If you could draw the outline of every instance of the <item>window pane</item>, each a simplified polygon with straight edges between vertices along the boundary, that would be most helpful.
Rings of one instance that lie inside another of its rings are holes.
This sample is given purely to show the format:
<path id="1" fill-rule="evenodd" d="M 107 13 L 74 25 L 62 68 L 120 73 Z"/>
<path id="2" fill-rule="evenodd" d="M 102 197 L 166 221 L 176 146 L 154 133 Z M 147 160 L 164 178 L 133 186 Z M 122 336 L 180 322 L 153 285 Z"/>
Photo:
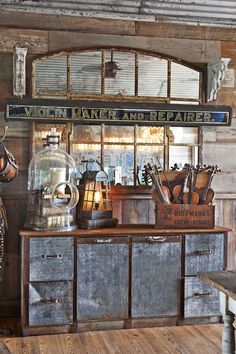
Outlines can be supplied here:
<path id="1" fill-rule="evenodd" d="M 169 168 L 175 164 L 176 162 L 180 169 L 182 169 L 183 168 L 185 163 L 189 163 L 190 164 L 195 165 L 198 163 L 197 156 L 198 148 L 196 147 L 191 148 L 191 147 L 186 146 L 180 147 L 182 146 L 170 146 L 169 152 L 170 150 L 169 164 Z"/>
<path id="2" fill-rule="evenodd" d="M 104 145 L 104 166 L 105 170 L 108 174 L 109 178 L 112 183 L 120 183 L 124 185 L 134 185 L 134 147 L 125 145 L 122 146 L 118 145 Z"/>
<path id="3" fill-rule="evenodd" d="M 104 137 L 105 142 L 127 142 L 131 143 L 134 142 L 134 127 L 130 126 L 105 126 L 105 139 Z"/>
<path id="4" fill-rule="evenodd" d="M 71 60 L 71 92 L 74 93 L 82 93 L 101 94 L 101 83 L 102 61 L 102 56 L 100 50 L 95 52 L 72 53 Z"/>
<path id="5" fill-rule="evenodd" d="M 111 65 L 116 65 L 120 68 L 118 70 L 114 69 L 112 78 L 108 71 L 105 77 L 105 94 L 114 95 L 119 94 L 129 96 L 134 95 L 135 91 L 135 54 L 128 52 L 121 52 L 113 51 L 113 59 L 111 51 L 105 51 L 105 67 L 108 62 L 116 63 Z"/>
<path id="6" fill-rule="evenodd" d="M 51 94 L 56 93 L 66 93 L 67 87 L 67 56 L 65 53 L 64 55 L 56 56 L 46 59 L 42 59 L 35 62 L 35 94 L 47 93 Z"/>
<path id="7" fill-rule="evenodd" d="M 171 97 L 182 98 L 200 99 L 199 98 L 199 72 L 197 72 L 197 71 L 176 63 L 172 62 L 171 65 Z"/>
<path id="8" fill-rule="evenodd" d="M 76 142 L 100 142 L 101 140 L 101 126 L 97 125 L 76 125 L 74 126 L 73 137 L 73 141 Z"/>
<path id="9" fill-rule="evenodd" d="M 139 55 L 138 58 L 138 96 L 167 97 L 167 81 L 168 71 L 167 60 L 145 55 Z"/>
<path id="10" fill-rule="evenodd" d="M 193 144 L 197 144 L 198 142 L 198 128 L 190 127 L 171 127 L 170 129 L 173 134 L 173 139 L 172 143 Z"/>
<path id="11" fill-rule="evenodd" d="M 77 170 L 78 174 L 79 172 L 81 173 L 85 172 L 86 168 L 86 164 L 89 159 L 96 160 L 100 163 L 101 161 L 101 148 L 100 144 L 73 144 L 72 146 L 73 150 L 71 154 L 76 163 Z"/>
<path id="12" fill-rule="evenodd" d="M 164 128 L 162 127 L 152 127 L 154 126 L 149 127 L 143 126 L 139 126 L 137 129 L 137 142 L 140 143 L 163 143 L 164 141 Z"/>
<path id="13" fill-rule="evenodd" d="M 163 166 L 164 156 L 164 147 L 162 146 L 153 146 L 145 145 L 143 146 L 138 146 L 137 149 L 137 158 L 138 172 L 139 180 L 141 184 L 145 184 L 145 182 L 143 176 L 144 169 L 144 165 L 148 165 L 146 164 L 149 163 L 152 165 L 155 164 L 159 167 L 160 167 L 156 161 L 156 157 L 158 156 L 158 158 L 162 166 Z"/>

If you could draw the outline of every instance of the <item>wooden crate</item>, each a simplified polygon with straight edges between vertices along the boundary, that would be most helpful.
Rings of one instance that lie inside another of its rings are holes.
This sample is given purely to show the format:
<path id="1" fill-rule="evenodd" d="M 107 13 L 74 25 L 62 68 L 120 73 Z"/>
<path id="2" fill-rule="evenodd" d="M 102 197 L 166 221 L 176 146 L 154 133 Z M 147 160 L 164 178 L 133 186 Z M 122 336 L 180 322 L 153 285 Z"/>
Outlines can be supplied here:
<path id="1" fill-rule="evenodd" d="M 155 227 L 160 228 L 173 228 L 188 229 L 192 228 L 196 229 L 213 228 L 214 224 L 215 206 L 213 205 L 205 205 L 183 204 L 173 204 L 169 205 L 163 204 L 156 204 L 155 209 Z"/>

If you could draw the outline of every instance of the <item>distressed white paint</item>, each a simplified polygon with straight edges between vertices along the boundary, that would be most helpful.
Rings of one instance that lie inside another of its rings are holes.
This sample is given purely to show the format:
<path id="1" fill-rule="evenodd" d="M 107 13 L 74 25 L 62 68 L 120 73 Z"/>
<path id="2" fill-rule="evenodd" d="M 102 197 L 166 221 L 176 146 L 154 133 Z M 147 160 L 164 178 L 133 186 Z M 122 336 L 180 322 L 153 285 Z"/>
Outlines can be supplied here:
<path id="1" fill-rule="evenodd" d="M 20 11 L 32 13 L 64 15 L 84 17 L 96 17 L 105 18 L 150 21 L 154 22 L 163 20 L 171 22 L 188 23 L 199 25 L 203 24 L 236 27 L 236 19 L 235 15 L 236 9 L 236 5 L 234 1 L 226 0 L 171 0 L 166 1 L 160 0 L 151 1 L 149 0 L 121 0 L 117 1 L 113 0 L 92 0 L 88 2 L 85 0 L 76 1 L 62 0 L 53 1 L 27 0 L 1 0 L 1 11 Z"/>
<path id="2" fill-rule="evenodd" d="M 234 88 L 235 86 L 235 70 L 233 69 L 228 69 L 225 73 L 225 77 L 223 81 L 222 80 L 222 84 L 221 87 L 224 88 Z"/>
<path id="3" fill-rule="evenodd" d="M 214 63 L 209 63 L 207 66 L 207 101 L 213 101 L 217 99 L 218 93 L 218 92 L 225 77 L 225 73 L 227 69 L 229 61 L 232 59 L 228 58 L 221 58 L 221 59 Z"/>
<path id="4" fill-rule="evenodd" d="M 25 95 L 26 91 L 26 60 L 27 48 L 25 48 L 15 47 L 15 49 L 13 57 L 13 95 L 17 96 L 22 97 Z"/>

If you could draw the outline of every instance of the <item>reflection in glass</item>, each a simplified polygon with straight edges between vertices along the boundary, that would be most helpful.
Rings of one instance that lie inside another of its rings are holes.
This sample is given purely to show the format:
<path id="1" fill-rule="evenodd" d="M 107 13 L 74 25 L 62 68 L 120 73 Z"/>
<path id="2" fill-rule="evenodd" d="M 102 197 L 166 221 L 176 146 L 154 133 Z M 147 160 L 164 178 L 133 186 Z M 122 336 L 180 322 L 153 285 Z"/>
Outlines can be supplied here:
<path id="1" fill-rule="evenodd" d="M 138 84 L 138 96 L 164 97 L 168 96 L 167 95 L 167 86 L 168 68 L 168 64 L 167 60 L 145 55 L 138 55 L 138 79 L 139 77 Z"/>
<path id="2" fill-rule="evenodd" d="M 199 81 L 200 75 L 198 71 L 194 70 L 182 65 L 172 62 L 171 65 L 171 97 L 182 98 L 186 98 L 199 99 Z"/>
<path id="3" fill-rule="evenodd" d="M 188 146 L 182 146 L 184 147 L 178 146 L 170 146 L 169 169 L 172 165 L 173 167 L 176 162 L 180 169 L 182 169 L 185 163 L 190 163 L 188 164 L 196 165 L 198 162 L 197 158 L 198 152 L 198 147 L 194 147 L 192 148 Z"/>
<path id="4" fill-rule="evenodd" d="M 198 128 L 194 127 L 184 127 L 186 128 L 180 127 L 171 127 L 170 130 L 172 131 L 173 135 L 173 143 L 178 144 L 180 143 L 185 144 L 197 144 L 198 142 Z"/>
<path id="5" fill-rule="evenodd" d="M 81 174 L 86 171 L 86 164 L 88 160 L 92 159 L 93 160 L 97 160 L 100 164 L 101 162 L 101 145 L 99 144 L 73 144 L 73 151 L 71 154 L 76 164 L 77 172 L 79 176 L 80 172 Z"/>
<path id="6" fill-rule="evenodd" d="M 101 140 L 101 126 L 99 125 L 76 125 L 74 126 L 73 135 L 73 141 L 76 142 L 100 142 Z"/>
<path id="7" fill-rule="evenodd" d="M 129 96 L 135 94 L 135 54 L 131 52 L 123 52 L 113 51 L 113 59 L 119 68 L 115 73 L 114 77 L 105 77 L 105 94 L 115 95 L 119 94 Z M 105 63 L 111 60 L 111 51 L 105 51 Z"/>
<path id="8" fill-rule="evenodd" d="M 125 185 L 134 185 L 134 147 L 127 145 L 104 145 L 104 168 L 108 175 L 111 184 L 117 184 L 117 183 Z"/>
<path id="9" fill-rule="evenodd" d="M 105 136 L 104 141 L 107 142 L 123 142 L 130 143 L 134 142 L 134 127 L 130 126 L 105 126 Z"/>
<path id="10" fill-rule="evenodd" d="M 140 143 L 155 143 L 155 144 L 164 142 L 164 128 L 162 127 L 156 127 L 152 126 L 150 127 L 144 126 L 140 126 L 138 127 L 137 128 L 137 142 Z"/>
<path id="11" fill-rule="evenodd" d="M 157 167 L 160 167 L 156 159 L 157 155 L 162 166 L 163 166 L 164 158 L 164 147 L 162 146 L 158 146 L 145 145 L 141 146 L 137 146 L 137 155 L 138 175 L 138 179 L 141 184 L 144 184 L 142 173 L 143 173 L 144 165 L 148 165 L 146 164 L 149 163 L 152 165 L 156 163 Z"/>

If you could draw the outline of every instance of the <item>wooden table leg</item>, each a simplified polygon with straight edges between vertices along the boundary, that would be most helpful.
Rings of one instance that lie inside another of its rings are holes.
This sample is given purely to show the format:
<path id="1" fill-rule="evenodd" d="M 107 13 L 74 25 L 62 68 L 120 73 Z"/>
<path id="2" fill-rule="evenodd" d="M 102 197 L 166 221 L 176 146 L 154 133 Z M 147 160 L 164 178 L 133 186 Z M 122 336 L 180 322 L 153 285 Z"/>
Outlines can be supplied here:
<path id="1" fill-rule="evenodd" d="M 234 314 L 227 311 L 227 315 L 223 315 L 224 326 L 223 326 L 222 345 L 222 353 L 225 354 L 234 354 L 235 352 L 235 333 L 233 324 L 235 316 L 234 315 Z"/>
<path id="2" fill-rule="evenodd" d="M 223 318 L 224 323 L 223 327 L 222 342 L 222 353 L 225 354 L 235 354 L 235 330 L 233 325 L 235 317 L 235 314 L 229 310 L 229 301 L 228 296 L 227 296 L 221 292 L 220 293 L 220 307 Z"/>

